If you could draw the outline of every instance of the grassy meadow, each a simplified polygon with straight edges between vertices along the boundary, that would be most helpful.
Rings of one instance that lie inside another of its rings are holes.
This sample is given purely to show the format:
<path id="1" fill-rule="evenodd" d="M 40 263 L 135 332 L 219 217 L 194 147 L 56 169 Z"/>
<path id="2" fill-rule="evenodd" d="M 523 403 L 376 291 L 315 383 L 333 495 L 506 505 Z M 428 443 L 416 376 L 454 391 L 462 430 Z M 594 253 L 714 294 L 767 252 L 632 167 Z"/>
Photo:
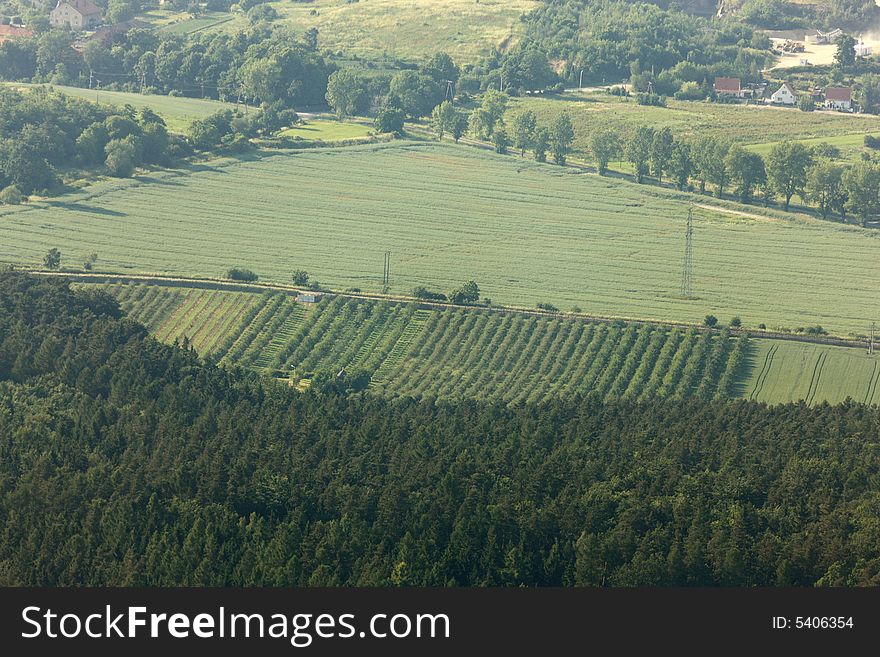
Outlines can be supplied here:
<path id="1" fill-rule="evenodd" d="M 84 253 L 98 252 L 97 270 L 220 277 L 232 266 L 250 267 L 265 280 L 290 281 L 292 271 L 305 268 L 323 286 L 381 291 L 384 251 L 391 251 L 391 293 L 406 294 L 419 285 L 446 292 L 472 278 L 495 303 L 534 307 L 539 301 L 599 315 L 698 322 L 711 312 L 723 322 L 740 315 L 745 326 L 794 327 L 820 325 L 837 334 L 863 333 L 878 314 L 880 234 L 794 215 L 789 220 L 737 215 L 694 206 L 694 300 L 679 298 L 689 196 L 555 166 L 448 145 L 396 142 L 388 144 L 253 156 L 97 184 L 80 192 L 0 211 L 0 261 L 39 266 L 48 248 L 60 248 L 65 266 L 76 266 Z"/>
<path id="2" fill-rule="evenodd" d="M 268 3 L 280 14 L 276 24 L 285 23 L 301 33 L 315 27 L 319 32 L 319 48 L 371 60 L 378 60 L 389 57 L 421 61 L 438 51 L 446 51 L 460 63 L 474 62 L 496 47 L 504 48 L 515 42 L 522 30 L 520 16 L 538 5 L 537 0 L 433 0 L 426 2 L 419 0 L 315 0 L 311 2 L 274 2 Z M 194 18 L 180 17 L 178 12 L 152 11 L 148 19 L 155 23 L 165 23 L 164 31 L 182 33 L 204 30 L 234 32 L 247 29 L 249 24 L 244 13 L 236 13 Z M 163 12 L 177 17 L 162 17 Z"/>
<path id="3" fill-rule="evenodd" d="M 305 140 L 320 140 L 329 142 L 363 138 L 370 136 L 374 131 L 371 127 L 363 124 L 339 121 L 328 119 L 306 119 L 303 123 L 281 131 L 278 136 L 299 137 Z"/>
<path id="4" fill-rule="evenodd" d="M 757 151 L 768 152 L 772 143 L 792 139 L 815 143 L 826 141 L 851 154 L 860 147 L 866 134 L 880 135 L 880 116 L 818 112 L 808 113 L 795 109 L 669 100 L 667 108 L 638 105 L 634 98 L 621 98 L 597 91 L 581 93 L 569 93 L 558 97 L 513 99 L 509 106 L 507 121 L 526 107 L 535 112 L 542 123 L 549 124 L 559 112 L 569 112 L 576 134 L 575 147 L 577 154 L 588 159 L 590 135 L 601 129 L 613 129 L 626 138 L 640 125 L 647 125 L 658 129 L 669 127 L 677 138 L 690 139 L 709 134 L 752 146 Z"/>
<path id="5" fill-rule="evenodd" d="M 161 95 L 148 95 L 136 93 L 100 90 L 58 85 L 33 85 L 22 83 L 10 83 L 17 88 L 27 88 L 33 86 L 48 86 L 55 91 L 87 100 L 120 107 L 130 105 L 138 109 L 145 107 L 150 109 L 163 118 L 171 131 L 185 133 L 193 121 L 203 118 L 223 109 L 235 109 L 235 104 L 215 100 Z"/>

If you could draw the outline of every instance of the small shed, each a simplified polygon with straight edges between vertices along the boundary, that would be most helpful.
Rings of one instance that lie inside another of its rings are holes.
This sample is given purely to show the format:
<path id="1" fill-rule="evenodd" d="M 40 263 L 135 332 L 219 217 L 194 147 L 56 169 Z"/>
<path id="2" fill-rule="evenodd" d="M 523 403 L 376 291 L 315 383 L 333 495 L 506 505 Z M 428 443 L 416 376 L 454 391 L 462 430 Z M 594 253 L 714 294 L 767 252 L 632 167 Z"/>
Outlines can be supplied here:
<path id="1" fill-rule="evenodd" d="M 296 301 L 300 303 L 316 303 L 320 301 L 322 297 L 321 293 L 313 292 L 300 292 L 296 298 Z"/>

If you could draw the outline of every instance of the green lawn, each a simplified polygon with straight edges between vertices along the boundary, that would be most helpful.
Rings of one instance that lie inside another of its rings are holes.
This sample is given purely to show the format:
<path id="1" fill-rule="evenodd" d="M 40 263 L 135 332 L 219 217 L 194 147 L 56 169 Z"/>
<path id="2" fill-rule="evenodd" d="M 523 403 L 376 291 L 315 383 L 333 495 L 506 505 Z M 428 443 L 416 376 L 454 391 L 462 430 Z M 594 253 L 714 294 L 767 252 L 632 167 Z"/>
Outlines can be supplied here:
<path id="1" fill-rule="evenodd" d="M 427 2 L 420 0 L 315 0 L 311 2 L 270 2 L 281 17 L 276 23 L 287 23 L 297 31 L 304 31 L 314 27 L 319 30 L 319 49 L 376 60 L 391 57 L 422 61 L 438 51 L 448 52 L 459 63 L 473 63 L 496 47 L 509 47 L 520 35 L 524 26 L 519 17 L 539 5 L 536 0 L 434 0 Z M 234 19 L 210 29 L 231 32 L 246 29 L 249 25 L 245 14 L 237 14 Z"/>
<path id="2" fill-rule="evenodd" d="M 791 327 L 819 325 L 839 334 L 863 333 L 880 312 L 880 233 L 807 218 L 776 219 L 740 216 L 694 207 L 694 301 L 679 298 L 685 223 L 690 196 L 454 145 L 396 142 L 220 161 L 212 165 L 99 183 L 81 192 L 0 212 L 0 261 L 38 265 L 48 248 L 59 247 L 67 264 L 74 265 L 84 253 L 99 252 L 98 269 L 219 277 L 231 266 L 250 267 L 266 280 L 289 281 L 293 269 L 304 269 L 325 286 L 379 291 L 382 285 L 383 253 L 391 251 L 391 292 L 406 293 L 419 284 L 445 292 L 471 278 L 496 302 L 532 307 L 539 301 L 596 314 L 699 322 L 710 312 L 724 321 L 739 315 L 746 326 Z"/>
<path id="3" fill-rule="evenodd" d="M 865 349 L 834 347 L 803 343 L 774 340 L 754 340 L 748 375 L 741 387 L 742 397 L 770 403 L 781 403 L 803 400 L 813 403 L 825 401 L 832 403 L 840 402 L 849 397 L 858 402 L 869 403 L 880 403 L 880 355 L 868 356 Z"/>
<path id="4" fill-rule="evenodd" d="M 874 116 L 816 112 L 808 113 L 793 109 L 670 100 L 667 108 L 639 106 L 633 98 L 623 99 L 599 92 L 565 94 L 559 97 L 513 99 L 508 110 L 508 123 L 513 115 L 524 108 L 533 109 L 542 123 L 549 124 L 559 112 L 568 111 L 576 132 L 575 149 L 582 155 L 589 150 L 589 136 L 604 128 L 614 129 L 626 138 L 637 126 L 646 125 L 659 129 L 669 127 L 678 138 L 689 139 L 708 134 L 730 139 L 743 144 L 761 144 L 768 151 L 772 143 L 789 139 L 806 140 L 817 143 L 827 141 L 848 149 L 861 144 L 865 134 L 880 134 L 880 117 Z"/>
<path id="5" fill-rule="evenodd" d="M 77 87 L 50 85 L 53 90 L 99 103 L 119 106 L 130 105 L 136 108 L 148 107 L 158 114 L 164 119 L 170 130 L 177 132 L 186 132 L 190 124 L 195 120 L 203 118 L 222 109 L 233 109 L 236 104 L 220 102 L 215 100 L 143 94 L 102 90 L 98 91 Z M 11 86 L 22 88 L 38 86 L 14 82 Z"/>
<path id="6" fill-rule="evenodd" d="M 368 126 L 362 124 L 320 119 L 310 119 L 301 124 L 280 132 L 280 136 L 297 137 L 308 140 L 336 141 L 361 138 L 370 136 L 374 131 Z"/>

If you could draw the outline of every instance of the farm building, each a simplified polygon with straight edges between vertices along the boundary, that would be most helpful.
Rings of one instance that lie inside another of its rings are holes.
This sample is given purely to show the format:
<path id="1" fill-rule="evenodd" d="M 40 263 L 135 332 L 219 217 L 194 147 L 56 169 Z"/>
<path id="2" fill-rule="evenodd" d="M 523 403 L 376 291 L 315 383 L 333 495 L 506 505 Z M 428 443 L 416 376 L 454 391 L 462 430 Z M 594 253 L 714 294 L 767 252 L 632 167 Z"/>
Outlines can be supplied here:
<path id="1" fill-rule="evenodd" d="M 300 303 L 316 303 L 320 301 L 322 297 L 321 293 L 311 292 L 303 292 L 296 297 L 296 301 Z"/>
<path id="2" fill-rule="evenodd" d="M 796 104 L 797 100 L 797 95 L 793 88 L 786 82 L 775 92 L 771 95 L 771 103 L 779 105 L 787 105 L 791 106 Z"/>
<path id="3" fill-rule="evenodd" d="M 826 109 L 841 110 L 852 110 L 852 89 L 848 87 L 830 87 L 826 89 L 824 105 Z"/>
<path id="4" fill-rule="evenodd" d="M 56 6 L 50 13 L 50 26 L 58 28 L 67 28 L 74 31 L 86 30 L 96 26 L 101 22 L 102 10 L 89 0 L 59 0 Z"/>
<path id="5" fill-rule="evenodd" d="M 720 96 L 732 96 L 738 98 L 744 98 L 748 92 L 741 87 L 741 80 L 737 78 L 716 77 L 714 81 L 714 89 L 716 94 Z"/>
<path id="6" fill-rule="evenodd" d="M 809 44 L 820 45 L 828 45 L 833 44 L 838 37 L 844 34 L 842 30 L 838 28 L 828 33 L 824 33 L 818 30 L 814 33 L 805 35 L 805 42 Z"/>
<path id="7" fill-rule="evenodd" d="M 871 56 L 873 53 L 873 47 L 865 44 L 864 42 L 860 42 L 854 47 L 855 51 L 856 57 L 866 58 Z"/>

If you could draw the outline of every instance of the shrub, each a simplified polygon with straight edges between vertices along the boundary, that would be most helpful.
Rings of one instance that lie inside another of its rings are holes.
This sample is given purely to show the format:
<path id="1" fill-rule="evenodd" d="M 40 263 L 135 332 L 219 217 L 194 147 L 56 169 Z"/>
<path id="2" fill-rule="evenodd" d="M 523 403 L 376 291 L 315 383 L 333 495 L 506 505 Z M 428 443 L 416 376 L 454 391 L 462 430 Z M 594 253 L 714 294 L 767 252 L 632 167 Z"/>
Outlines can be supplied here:
<path id="1" fill-rule="evenodd" d="M 558 312 L 559 308 L 550 303 L 540 302 L 537 304 L 537 308 L 543 310 L 550 312 Z"/>
<path id="2" fill-rule="evenodd" d="M 709 314 L 704 319 L 704 325 L 710 327 L 714 327 L 718 324 L 718 320 L 716 316 Z"/>
<path id="3" fill-rule="evenodd" d="M 876 137 L 872 135 L 866 135 L 864 138 L 864 145 L 869 148 L 877 150 L 880 149 L 880 138 Z"/>
<path id="4" fill-rule="evenodd" d="M 9 185 L 0 192 L 0 204 L 13 205 L 18 205 L 23 201 L 23 197 L 18 187 L 14 185 Z"/>
<path id="5" fill-rule="evenodd" d="M 310 281 L 310 277 L 308 273 L 304 270 L 297 270 L 293 272 L 292 280 L 295 285 L 302 286 L 308 286 Z"/>
<path id="6" fill-rule="evenodd" d="M 810 335 L 827 335 L 827 331 L 820 325 L 810 326 L 805 328 L 804 332 Z"/>
<path id="7" fill-rule="evenodd" d="M 253 282 L 258 280 L 258 275 L 249 269 L 239 268 L 230 268 L 227 273 L 227 278 L 234 281 Z"/>
<path id="8" fill-rule="evenodd" d="M 742 326 L 742 322 L 740 317 L 735 317 L 731 320 L 730 325 L 733 327 L 740 327 Z"/>

